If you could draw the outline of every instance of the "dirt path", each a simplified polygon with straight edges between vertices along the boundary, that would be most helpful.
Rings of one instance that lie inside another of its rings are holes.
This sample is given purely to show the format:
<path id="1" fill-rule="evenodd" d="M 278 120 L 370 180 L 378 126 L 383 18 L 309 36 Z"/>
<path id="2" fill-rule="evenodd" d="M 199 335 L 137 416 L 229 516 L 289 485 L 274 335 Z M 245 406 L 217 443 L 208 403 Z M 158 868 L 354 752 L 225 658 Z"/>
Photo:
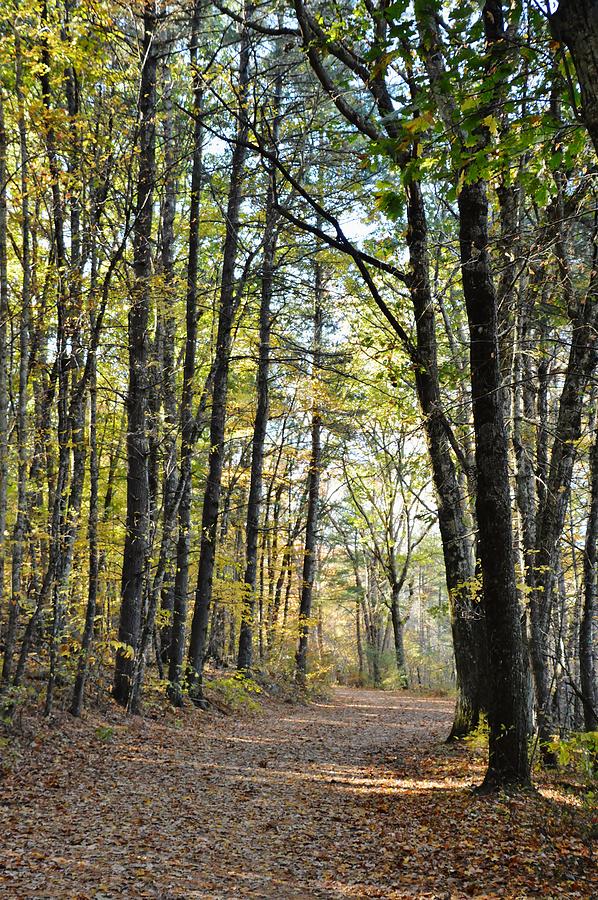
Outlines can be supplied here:
<path id="1" fill-rule="evenodd" d="M 161 720 L 126 720 L 114 712 L 111 719 L 62 720 L 55 728 L 41 727 L 31 749 L 0 788 L 0 896 L 17 900 L 39 898 L 159 898 L 163 900 L 178 898 L 355 898 L 592 897 L 595 874 L 582 830 L 567 821 L 577 810 L 560 796 L 502 800 L 473 798 L 467 788 L 472 781 L 471 754 L 441 745 L 451 719 L 451 703 L 407 694 L 337 689 L 331 700 L 306 707 L 268 703 L 260 715 L 242 718 L 192 711 L 177 719 L 173 712 Z"/>

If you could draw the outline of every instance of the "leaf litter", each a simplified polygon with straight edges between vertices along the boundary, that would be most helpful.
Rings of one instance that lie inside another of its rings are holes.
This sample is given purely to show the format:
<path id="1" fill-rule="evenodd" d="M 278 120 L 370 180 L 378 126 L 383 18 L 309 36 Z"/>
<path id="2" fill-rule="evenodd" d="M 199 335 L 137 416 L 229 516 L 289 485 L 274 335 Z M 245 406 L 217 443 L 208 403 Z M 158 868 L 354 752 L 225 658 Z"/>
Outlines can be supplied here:
<path id="1" fill-rule="evenodd" d="M 542 777 L 537 793 L 480 798 L 472 794 L 471 785 L 483 777 L 484 754 L 459 745 L 444 745 L 453 712 L 450 700 L 400 692 L 383 692 L 338 688 L 325 700 L 305 706 L 264 700 L 259 714 L 228 716 L 216 711 L 158 709 L 152 718 L 128 718 L 115 707 L 103 715 L 90 711 L 81 721 L 62 716 L 49 723 L 37 721 L 2 785 L 0 804 L 0 897 L 12 900 L 148 898 L 152 900 L 350 898 L 453 900 L 457 898 L 590 898 L 598 895 L 597 872 L 590 839 L 596 823 L 589 808 L 559 780 Z"/>

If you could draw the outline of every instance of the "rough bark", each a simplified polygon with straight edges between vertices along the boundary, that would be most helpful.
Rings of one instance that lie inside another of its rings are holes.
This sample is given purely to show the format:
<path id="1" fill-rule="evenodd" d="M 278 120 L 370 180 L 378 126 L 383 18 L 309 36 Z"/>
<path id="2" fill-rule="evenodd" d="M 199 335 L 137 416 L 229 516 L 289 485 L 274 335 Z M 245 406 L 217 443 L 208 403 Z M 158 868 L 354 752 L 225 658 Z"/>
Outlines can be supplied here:
<path id="1" fill-rule="evenodd" d="M 550 19 L 553 34 L 556 39 L 566 44 L 573 60 L 581 92 L 584 121 L 598 155 L 598 0 L 561 0 L 557 9 Z"/>
<path id="2" fill-rule="evenodd" d="M 461 738 L 477 726 L 481 710 L 485 707 L 485 627 L 481 605 L 475 594 L 475 562 L 466 524 L 466 513 L 442 412 L 438 368 L 434 310 L 429 279 L 429 264 L 427 246 L 427 227 L 423 197 L 419 183 L 411 182 L 407 187 L 409 229 L 407 239 L 409 249 L 412 278 L 410 293 L 416 319 L 417 349 L 422 365 L 416 369 L 416 383 L 418 398 L 424 417 L 424 425 L 438 507 L 438 517 L 443 549 L 455 659 L 457 696 L 455 716 L 449 739 Z"/>
<path id="3" fill-rule="evenodd" d="M 122 570 L 119 639 L 121 646 L 117 652 L 113 688 L 114 698 L 125 707 L 129 698 L 135 651 L 139 638 L 144 585 L 146 576 L 149 500 L 147 418 L 148 388 L 148 326 L 152 259 L 151 240 L 155 178 L 155 104 L 157 52 L 156 34 L 157 18 L 155 3 L 151 0 L 144 5 L 143 23 L 142 63 L 139 98 L 139 165 L 134 233 L 133 268 L 135 280 L 129 313 L 129 381 L 127 401 L 127 498 L 126 531 Z"/>
<path id="4" fill-rule="evenodd" d="M 525 692 L 525 671 L 519 607 L 515 580 L 507 435 L 504 422 L 499 357 L 496 299 L 488 247 L 488 204 L 484 182 L 477 181 L 464 185 L 459 195 L 459 231 L 463 288 L 470 331 L 470 357 L 477 480 L 476 510 L 479 533 L 478 542 L 481 563 L 488 641 L 490 692 L 489 711 L 489 763 L 483 787 L 490 789 L 512 785 L 526 785 L 529 781 Z"/>

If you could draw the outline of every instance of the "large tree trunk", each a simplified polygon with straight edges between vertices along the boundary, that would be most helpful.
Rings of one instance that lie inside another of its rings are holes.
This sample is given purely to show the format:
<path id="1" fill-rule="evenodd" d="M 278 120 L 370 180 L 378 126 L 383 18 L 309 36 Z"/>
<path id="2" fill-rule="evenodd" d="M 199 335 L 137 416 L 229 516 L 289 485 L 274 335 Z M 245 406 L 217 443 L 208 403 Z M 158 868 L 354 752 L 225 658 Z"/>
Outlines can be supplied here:
<path id="1" fill-rule="evenodd" d="M 525 697 L 525 671 L 519 607 L 515 580 L 507 435 L 504 422 L 499 357 L 496 299 L 488 248 L 488 204 L 484 182 L 464 184 L 459 195 L 460 247 L 463 285 L 470 331 L 470 352 L 477 480 L 476 508 L 479 534 L 478 542 L 481 564 L 488 642 L 490 691 L 489 716 L 489 764 L 483 787 L 489 789 L 511 785 L 526 785 L 530 781 L 527 753 L 527 721 Z"/>
<path id="2" fill-rule="evenodd" d="M 242 198 L 242 186 L 248 126 L 245 104 L 248 96 L 250 47 L 248 31 L 244 27 L 241 39 L 238 86 L 239 106 L 239 121 L 231 163 L 231 173 L 226 218 L 226 234 L 224 246 L 216 344 L 216 362 L 212 395 L 212 408 L 210 424 L 210 445 L 209 464 L 205 487 L 202 515 L 200 553 L 197 584 L 189 650 L 190 694 L 196 703 L 203 703 L 202 679 L 215 563 L 217 530 L 223 466 L 228 380 L 235 302 L 235 270 L 237 258 L 240 207 Z"/>
<path id="3" fill-rule="evenodd" d="M 503 391 L 500 373 L 496 292 L 492 277 L 488 247 L 488 203 L 484 181 L 469 182 L 464 170 L 465 183 L 459 194 L 460 251 L 463 287 L 470 331 L 470 356 L 477 484 L 476 507 L 487 635 L 490 697 L 488 712 L 490 727 L 490 759 L 484 787 L 489 789 L 508 784 L 527 784 L 529 780 L 524 678 L 525 670 L 513 555 L 507 435 L 503 409 Z M 464 140 L 456 117 L 455 98 L 447 92 L 442 46 L 433 4 L 420 9 L 420 25 L 426 46 L 426 66 L 437 104 L 448 131 L 458 141 Z M 487 96 L 485 112 L 493 112 L 502 84 L 493 67 L 504 51 L 504 20 L 500 2 L 487 0 L 482 11 L 487 43 L 485 63 L 488 74 L 493 76 L 493 87 Z M 488 131 L 481 126 L 477 131 L 477 148 L 480 153 L 488 143 Z"/>
<path id="4" fill-rule="evenodd" d="M 556 39 L 565 43 L 569 50 L 573 59 L 581 91 L 584 121 L 598 155 L 598 0 L 561 0 L 557 9 L 550 19 L 552 31 Z"/>
<path id="5" fill-rule="evenodd" d="M 152 258 L 151 239 L 155 177 L 155 128 L 157 45 L 156 36 L 157 16 L 154 0 L 150 0 L 144 5 L 143 22 L 142 64 L 139 98 L 139 167 L 134 235 L 134 254 L 133 267 L 135 279 L 129 314 L 129 381 L 127 403 L 128 426 L 127 437 L 127 498 L 126 531 L 122 572 L 119 641 L 122 646 L 117 650 L 113 690 L 114 698 L 124 707 L 128 703 L 136 651 L 139 639 L 144 587 L 146 577 L 149 501 L 147 415 L 148 391 L 148 328 Z"/>
<path id="6" fill-rule="evenodd" d="M 467 526 L 463 499 L 442 413 L 438 368 L 434 310 L 429 278 L 429 263 L 427 247 L 427 228 L 424 201 L 419 182 L 409 182 L 407 188 L 409 229 L 407 238 L 412 272 L 411 297 L 416 319 L 417 351 L 422 363 L 416 370 L 416 383 L 418 398 L 424 417 L 424 427 L 435 487 L 448 593 L 456 672 L 457 700 L 454 719 L 449 739 L 463 737 L 477 726 L 480 713 L 486 703 L 485 626 L 481 607 L 474 594 L 475 564 Z"/>

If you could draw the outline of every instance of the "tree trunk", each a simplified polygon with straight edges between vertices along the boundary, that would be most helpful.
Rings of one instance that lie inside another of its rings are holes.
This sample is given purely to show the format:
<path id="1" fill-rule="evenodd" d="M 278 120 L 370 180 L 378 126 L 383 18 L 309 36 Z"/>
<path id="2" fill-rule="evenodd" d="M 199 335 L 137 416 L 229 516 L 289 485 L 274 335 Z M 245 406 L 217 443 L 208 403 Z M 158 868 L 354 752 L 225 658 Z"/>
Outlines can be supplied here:
<path id="1" fill-rule="evenodd" d="M 197 704 L 203 704 L 202 678 L 215 563 L 217 527 L 222 479 L 229 368 L 235 303 L 234 285 L 239 233 L 239 218 L 242 195 L 242 185 L 248 127 L 245 105 L 248 94 L 250 51 L 248 31 L 244 27 L 241 39 L 238 86 L 239 104 L 239 121 L 231 163 L 231 175 L 226 216 L 226 233 L 223 256 L 216 350 L 216 363 L 212 396 L 212 408 L 210 424 L 210 448 L 208 473 L 205 486 L 202 515 L 200 553 L 197 584 L 189 650 L 190 694 Z"/>
<path id="2" fill-rule="evenodd" d="M 596 426 L 593 444 L 590 453 L 590 506 L 586 529 L 583 577 L 583 609 L 579 629 L 579 652 L 580 680 L 584 720 L 585 731 L 598 731 L 598 692 L 596 684 L 594 636 L 595 630 L 595 619 L 597 614 L 598 578 L 598 429 Z"/>
<path id="3" fill-rule="evenodd" d="M 69 361 L 69 336 L 72 349 L 77 345 L 77 327 L 72 320 L 72 305 L 74 285 L 78 273 L 69 270 L 66 253 L 64 211 L 61 190 L 61 168 L 59 162 L 51 99 L 51 57 L 47 39 L 44 35 L 41 48 L 42 69 L 39 76 L 44 114 L 44 137 L 51 187 L 51 209 L 53 248 L 57 273 L 56 322 L 57 433 L 58 453 L 58 466 L 54 488 L 49 504 L 51 512 L 49 521 L 50 549 L 47 569 L 36 605 L 36 613 L 40 613 L 48 595 L 52 596 L 52 621 L 49 652 L 50 662 L 44 710 L 44 715 L 49 715 L 52 708 L 54 687 L 60 660 L 58 647 L 63 627 L 66 601 L 66 587 L 72 555 L 72 536 L 75 529 L 82 488 L 79 427 L 81 422 L 81 411 L 78 406 L 69 415 L 69 363 L 76 362 L 74 352 Z M 72 445 L 79 446 L 73 471 L 71 493 L 67 506 L 67 496 Z M 41 12 L 42 21 L 47 26 L 48 8 L 44 1 Z M 65 80 L 68 102 L 70 77 L 68 73 Z M 73 244 L 77 244 L 78 236 L 71 233 Z M 73 116 L 74 111 L 69 101 L 69 115 Z M 78 220 L 76 214 L 70 225 L 77 224 Z M 78 433 L 73 432 L 74 423 Z"/>
<path id="4" fill-rule="evenodd" d="M 541 747 L 546 748 L 553 738 L 555 727 L 550 711 L 550 679 L 546 658 L 547 637 L 552 614 L 553 578 L 569 500 L 577 442 L 581 434 L 581 421 L 587 382 L 596 365 L 596 311 L 598 307 L 598 277 L 594 275 L 580 315 L 574 322 L 573 335 L 565 379 L 558 406 L 558 415 L 547 478 L 544 503 L 538 517 L 536 559 L 536 588 L 531 595 L 530 602 L 532 630 L 531 648 L 538 710 L 538 728 Z M 543 755 L 547 763 L 557 762 L 546 750 Z"/>
<path id="5" fill-rule="evenodd" d="M 88 671 L 89 655 L 93 639 L 97 601 L 99 570 L 98 535 L 98 503 L 99 463 L 97 439 L 97 398 L 96 363 L 94 357 L 90 388 L 90 489 L 88 526 L 89 560 L 88 592 L 85 621 L 70 711 L 72 715 L 77 716 L 81 714 Z"/>
<path id="6" fill-rule="evenodd" d="M 176 164 L 172 92 L 173 88 L 169 56 L 171 36 L 167 34 L 164 44 L 165 57 L 162 64 L 164 122 L 163 127 L 165 180 L 162 210 L 162 231 L 161 264 L 164 281 L 164 295 L 160 299 L 162 310 L 162 341 L 161 390 L 164 414 L 163 453 L 163 523 L 160 554 L 165 559 L 165 570 L 162 578 L 161 609 L 168 617 L 168 622 L 162 628 L 160 634 L 160 653 L 163 661 L 168 661 L 170 649 L 174 595 L 174 581 L 175 567 L 173 558 L 176 542 L 176 520 L 175 505 L 178 479 L 177 472 L 177 424 L 175 341 L 176 323 L 174 314 L 175 304 L 175 268 Z"/>
<path id="7" fill-rule="evenodd" d="M 356 641 L 358 660 L 358 686 L 363 688 L 364 682 L 364 658 L 362 637 L 361 628 L 361 613 L 362 597 L 360 591 L 355 602 L 355 619 Z M 360 590 L 358 585 L 358 591 Z"/>
<path id="8" fill-rule="evenodd" d="M 22 57 L 19 36 L 15 30 L 15 87 L 17 99 L 20 161 L 21 217 L 21 258 L 22 270 L 21 307 L 19 331 L 19 364 L 16 427 L 18 446 L 17 485 L 17 509 L 13 535 L 11 567 L 11 594 L 2 673 L 2 685 L 6 685 L 11 677 L 18 623 L 23 596 L 23 580 L 22 575 L 27 527 L 27 490 L 28 444 L 27 388 L 30 344 L 31 258 L 31 227 L 29 201 L 29 162 L 22 81 Z"/>
<path id="9" fill-rule="evenodd" d="M 255 610 L 255 595 L 258 549 L 259 524 L 261 504 L 264 448 L 269 411 L 269 387 L 271 307 L 276 239 L 275 176 L 273 171 L 269 179 L 266 206 L 263 259 L 261 279 L 261 297 L 259 323 L 259 357 L 257 379 L 257 406 L 253 429 L 251 471 L 246 524 L 246 565 L 244 581 L 244 599 L 240 630 L 237 666 L 240 670 L 250 670 L 252 665 L 253 647 L 252 627 Z M 274 109 L 273 143 L 276 148 L 278 136 L 278 108 L 280 104 L 281 76 L 277 77 L 275 90 Z"/>
<path id="10" fill-rule="evenodd" d="M 504 422 L 499 357 L 496 300 L 488 249 L 488 204 L 484 182 L 463 184 L 458 200 L 462 277 L 470 334 L 470 352 L 477 480 L 476 509 L 479 533 L 478 543 L 481 563 L 488 641 L 490 691 L 489 718 L 489 764 L 483 787 L 487 789 L 529 783 L 525 697 L 525 670 L 514 564 L 507 438 Z"/>
<path id="11" fill-rule="evenodd" d="M 561 0 L 556 11 L 550 18 L 552 33 L 557 40 L 566 44 L 572 56 L 581 92 L 584 121 L 598 155 L 598 0 Z"/>
<path id="12" fill-rule="evenodd" d="M 129 314 L 129 381 L 127 401 L 128 430 L 127 435 L 127 497 L 126 530 L 122 572 L 119 641 L 121 645 L 117 651 L 113 689 L 114 698 L 124 707 L 128 703 L 136 649 L 139 639 L 144 586 L 146 577 L 149 501 L 147 417 L 148 389 L 148 328 L 152 258 L 151 240 L 155 178 L 155 129 L 157 45 L 156 38 L 157 15 L 154 0 L 150 0 L 144 5 L 143 22 L 142 64 L 139 98 L 139 167 L 134 235 L 134 251 L 133 268 L 135 279 Z"/>
<path id="13" fill-rule="evenodd" d="M 399 585 L 392 585 L 391 590 L 391 603 L 390 607 L 397 669 L 402 688 L 408 689 L 409 685 L 404 646 L 404 624 L 401 617 L 399 597 L 401 589 Z"/>
<path id="14" fill-rule="evenodd" d="M 424 418 L 424 426 L 436 494 L 450 611 L 456 672 L 457 702 L 449 740 L 463 737 L 476 727 L 486 699 L 485 630 L 482 610 L 474 591 L 475 563 L 466 525 L 464 505 L 442 413 L 437 357 L 434 311 L 429 279 L 429 263 L 427 249 L 427 227 L 423 195 L 419 183 L 410 181 L 407 186 L 409 232 L 407 238 L 412 272 L 411 298 L 416 318 L 417 351 L 422 363 L 415 373 L 418 397 Z"/>
<path id="15" fill-rule="evenodd" d="M 180 705 L 182 699 L 181 694 L 188 592 L 192 489 L 192 463 L 194 439 L 193 406 L 197 332 L 197 283 L 199 259 L 199 224 L 201 193 L 203 178 L 203 146 L 204 132 L 202 118 L 203 93 L 201 76 L 198 70 L 198 58 L 203 0 L 196 0 L 193 12 L 192 31 L 190 45 L 190 61 L 193 74 L 192 88 L 193 98 L 193 137 L 186 293 L 186 321 L 183 381 L 180 410 L 181 447 L 180 452 L 180 477 L 182 481 L 182 491 L 178 514 L 178 530 L 169 657 L 169 696 L 174 705 Z"/>
<path id="16" fill-rule="evenodd" d="M 322 462 L 321 435 L 322 425 L 318 397 L 314 396 L 312 408 L 311 439 L 308 479 L 308 499 L 299 612 L 299 639 L 295 662 L 295 672 L 297 683 L 305 688 L 307 672 L 307 658 L 313 591 L 317 561 L 316 557 L 319 516 L 319 493 Z M 314 395 L 319 391 L 317 385 L 321 360 L 323 321 L 323 275 L 320 261 L 315 262 L 313 358 L 312 379 Z"/>
<path id="17" fill-rule="evenodd" d="M 7 261 L 7 243 L 8 239 L 7 224 L 7 135 L 5 122 L 3 89 L 0 89 L 0 625 L 4 620 L 5 573 L 6 543 L 5 537 L 6 531 L 8 463 L 8 381 L 7 358 L 7 326 L 9 313 L 8 302 L 9 295 Z"/>

